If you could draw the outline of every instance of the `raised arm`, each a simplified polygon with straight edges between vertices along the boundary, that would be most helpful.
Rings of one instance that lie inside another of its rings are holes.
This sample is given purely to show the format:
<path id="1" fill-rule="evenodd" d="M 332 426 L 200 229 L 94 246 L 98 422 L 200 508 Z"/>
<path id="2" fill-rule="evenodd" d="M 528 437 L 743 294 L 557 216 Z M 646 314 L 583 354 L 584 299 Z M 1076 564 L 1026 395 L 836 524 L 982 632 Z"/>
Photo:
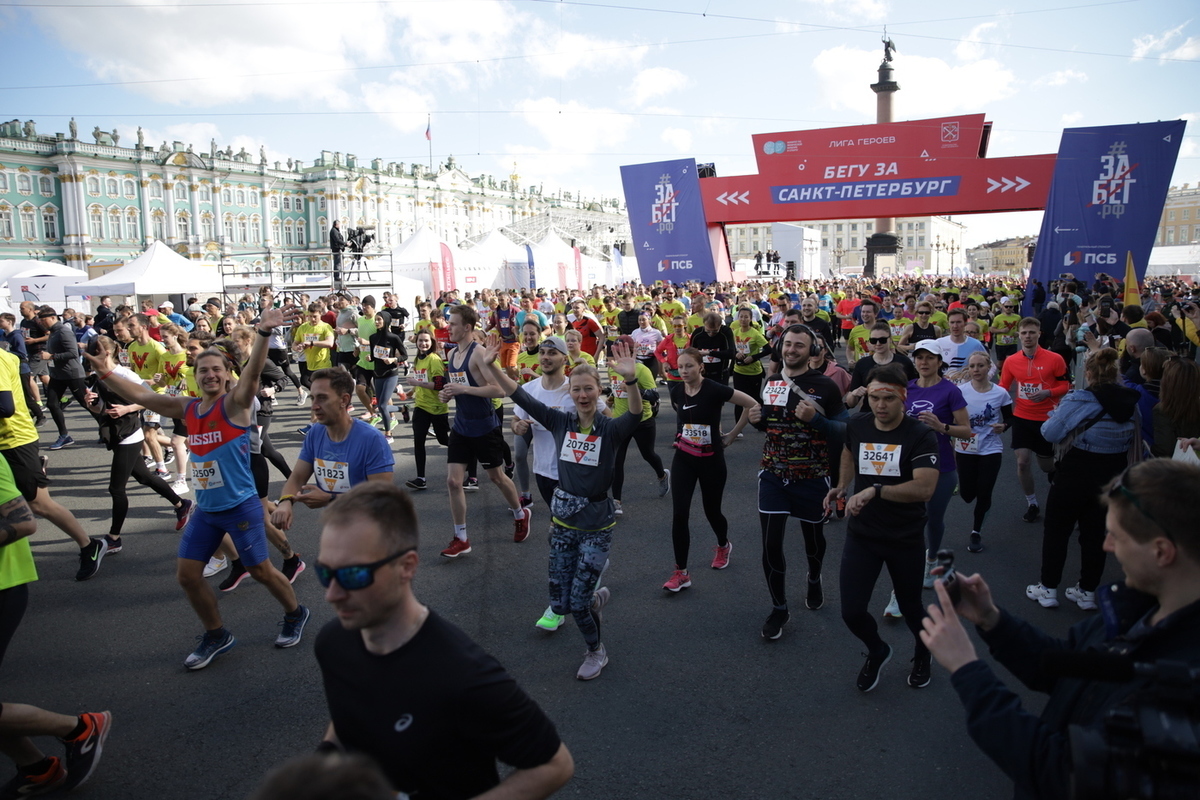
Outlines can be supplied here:
<path id="1" fill-rule="evenodd" d="M 238 382 L 230 394 L 228 411 L 232 414 L 240 410 L 251 408 L 259 390 L 260 374 L 266 361 L 270 338 L 275 328 L 293 322 L 299 315 L 299 311 L 293 305 L 280 309 L 273 308 L 265 310 L 256 328 L 256 336 L 248 359 Z"/>
<path id="2" fill-rule="evenodd" d="M 99 379 L 103 381 L 115 392 L 131 404 L 139 405 L 151 411 L 176 419 L 182 419 L 191 398 L 173 397 L 156 393 L 141 382 L 134 383 L 114 373 L 116 365 L 109 353 L 104 352 L 94 356 L 85 352 L 84 356 L 92 365 Z"/>

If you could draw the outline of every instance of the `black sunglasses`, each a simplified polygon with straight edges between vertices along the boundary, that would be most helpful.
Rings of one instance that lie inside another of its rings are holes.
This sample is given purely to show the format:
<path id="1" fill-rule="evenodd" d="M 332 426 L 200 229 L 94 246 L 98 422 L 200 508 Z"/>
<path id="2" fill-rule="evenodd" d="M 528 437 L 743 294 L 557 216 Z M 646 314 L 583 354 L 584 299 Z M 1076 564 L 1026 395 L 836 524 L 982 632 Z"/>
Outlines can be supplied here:
<path id="1" fill-rule="evenodd" d="M 1129 501 L 1134 507 L 1139 512 L 1162 530 L 1169 540 L 1176 541 L 1171 533 L 1143 507 L 1135 493 L 1125 485 L 1124 481 L 1129 471 L 1128 467 L 1116 479 L 1113 485 L 1108 492 L 1108 498 L 1114 498 L 1119 494 Z"/>
<path id="2" fill-rule="evenodd" d="M 932 312 L 928 311 L 916 311 L 917 315 L 931 315 Z"/>
<path id="3" fill-rule="evenodd" d="M 367 588 L 373 584 L 376 571 L 387 564 L 416 549 L 415 547 L 409 547 L 376 562 L 360 565 L 354 565 L 332 569 L 317 561 L 315 565 L 315 569 L 319 583 L 324 587 L 328 588 L 335 579 L 342 588 L 348 591 L 353 591 Z"/>
<path id="4" fill-rule="evenodd" d="M 890 337 L 883 337 L 879 338 L 873 337 L 868 339 L 869 343 L 873 345 L 880 345 L 888 343 L 890 341 Z"/>

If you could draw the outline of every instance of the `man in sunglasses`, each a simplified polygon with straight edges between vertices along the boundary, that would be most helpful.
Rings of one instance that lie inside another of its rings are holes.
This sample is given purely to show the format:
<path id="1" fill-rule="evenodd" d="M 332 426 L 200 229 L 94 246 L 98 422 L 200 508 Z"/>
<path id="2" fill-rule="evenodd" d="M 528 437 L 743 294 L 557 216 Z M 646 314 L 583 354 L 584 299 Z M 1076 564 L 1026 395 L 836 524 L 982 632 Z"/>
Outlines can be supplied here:
<path id="1" fill-rule="evenodd" d="M 480 648 L 465 633 L 414 597 L 413 582 L 418 565 L 418 521 L 408 493 L 388 483 L 364 483 L 338 499 L 325 510 L 316 573 L 338 618 L 327 623 L 316 639 L 315 654 L 322 672 L 330 720 L 318 751 L 366 753 L 382 767 L 391 785 L 401 796 L 468 798 L 499 788 L 498 795 L 517 797 L 549 797 L 573 776 L 574 762 L 550 720 L 495 659 Z M 515 768 L 502 782 L 497 775 L 497 759 Z"/>
<path id="2" fill-rule="evenodd" d="M 1125 573 L 1125 582 L 1101 587 L 1097 593 L 1104 613 L 1091 615 L 1074 626 L 1066 639 L 1053 638 L 996 606 L 981 575 L 955 576 L 961 598 L 954 604 L 940 579 L 934 584 L 940 605 L 929 605 L 922 638 L 938 662 L 951 673 L 951 681 L 967 712 L 967 730 L 978 746 L 1014 781 L 1017 797 L 1094 796 L 1070 791 L 1072 779 L 1102 781 L 1105 775 L 1074 775 L 1068 726 L 1081 726 L 1083 736 L 1102 737 L 1107 715 L 1150 684 L 1148 676 L 1134 674 L 1133 665 L 1172 660 L 1195 670 L 1200 664 L 1200 530 L 1194 522 L 1200 514 L 1200 468 L 1162 458 L 1138 463 L 1113 481 L 1104 494 L 1107 505 L 1105 551 L 1113 553 Z M 1022 709 L 1020 700 L 978 655 L 959 618 L 973 622 L 993 657 L 1030 688 L 1050 695 L 1039 718 Z M 1128 668 L 1128 680 L 1118 681 L 1112 671 Z"/>

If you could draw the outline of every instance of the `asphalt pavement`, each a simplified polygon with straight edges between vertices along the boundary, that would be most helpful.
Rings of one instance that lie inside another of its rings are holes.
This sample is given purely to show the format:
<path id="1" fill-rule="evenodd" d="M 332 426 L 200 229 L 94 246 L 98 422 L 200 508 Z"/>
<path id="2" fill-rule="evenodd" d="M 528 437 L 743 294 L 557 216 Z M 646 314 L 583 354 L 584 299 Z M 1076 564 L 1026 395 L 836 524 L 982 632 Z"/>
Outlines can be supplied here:
<path id="1" fill-rule="evenodd" d="M 683 796 L 691 798 L 1002 798 L 1012 796 L 1011 784 L 967 737 L 962 708 L 945 672 L 935 662 L 931 686 L 917 691 L 906 685 L 913 639 L 903 622 L 880 622 L 895 652 L 875 691 L 864 695 L 854 687 L 864 650 L 841 622 L 837 576 L 845 522 L 826 525 L 825 606 L 815 612 L 803 608 L 805 558 L 798 522 L 791 521 L 787 543 L 791 618 L 780 640 L 767 643 L 758 632 L 771 608 L 763 576 L 755 491 L 762 436 L 751 428 L 727 453 L 730 476 L 723 504 L 734 546 L 729 568 L 716 572 L 707 566 L 715 539 L 696 498 L 692 509 L 692 587 L 674 595 L 660 588 L 673 569 L 670 499 L 658 499 L 653 473 L 632 447 L 628 456 L 625 500 L 605 580 L 612 592 L 603 627 L 610 662 L 599 679 L 584 683 L 573 678 L 585 651 L 572 622 L 551 634 L 533 627 L 546 605 L 547 512 L 539 497 L 533 508 L 533 536 L 513 544 L 511 515 L 484 476 L 480 492 L 467 495 L 472 553 L 451 561 L 438 556 L 452 535 L 444 481 L 444 448 L 431 444 L 427 489 L 412 493 L 422 528 L 416 594 L 493 653 L 554 720 L 576 763 L 576 775 L 558 796 L 580 798 Z M 319 628 L 334 617 L 311 568 L 296 579 L 297 596 L 314 611 L 302 644 L 289 650 L 272 647 L 283 613 L 263 588 L 249 580 L 220 598 L 222 614 L 238 645 L 199 673 L 183 669 L 201 628 L 174 579 L 178 538 L 169 504 L 132 481 L 123 552 L 105 559 L 94 580 L 76 583 L 77 547 L 44 519 L 32 540 L 41 579 L 31 587 L 29 609 L 0 670 L 3 701 L 29 703 L 65 713 L 112 710 L 114 727 L 95 777 L 74 795 L 81 798 L 246 798 L 272 766 L 316 747 L 328 721 L 312 643 Z M 984 574 L 1000 604 L 1058 635 L 1086 615 L 1069 602 L 1049 611 L 1024 598 L 1024 587 L 1038 579 L 1042 525 L 1021 522 L 1025 507 L 1010 451 L 1003 465 L 981 555 L 965 552 L 971 509 L 957 497 L 951 503 L 945 544 L 958 550 L 960 569 Z M 67 415 L 77 445 L 48 454 L 53 497 L 71 509 L 91 536 L 109 529 L 108 454 L 99 443 L 90 417 L 73 405 Z M 271 437 L 287 458 L 296 458 L 307 413 L 289 390 L 278 402 Z M 289 540 L 310 566 L 318 548 L 317 513 L 301 508 Z M 414 475 L 410 427 L 400 424 L 395 445 L 397 486 Z M 658 451 L 669 464 L 675 415 L 664 401 L 658 425 Z M 884 572 L 871 605 L 881 614 L 891 587 Z M 1072 585 L 1078 573 L 1078 550 L 1073 544 L 1063 585 Z M 1043 700 L 1021 689 L 1027 708 L 1036 714 Z M 50 423 L 40 431 L 43 449 L 56 438 Z M 278 496 L 284 478 L 272 470 L 272 496 Z M 40 742 L 48 753 L 61 754 L 61 745 L 49 739 Z M 2 760 L 0 782 L 12 777 L 11 763 Z M 1106 578 L 1119 578 L 1119 568 L 1110 556 Z"/>

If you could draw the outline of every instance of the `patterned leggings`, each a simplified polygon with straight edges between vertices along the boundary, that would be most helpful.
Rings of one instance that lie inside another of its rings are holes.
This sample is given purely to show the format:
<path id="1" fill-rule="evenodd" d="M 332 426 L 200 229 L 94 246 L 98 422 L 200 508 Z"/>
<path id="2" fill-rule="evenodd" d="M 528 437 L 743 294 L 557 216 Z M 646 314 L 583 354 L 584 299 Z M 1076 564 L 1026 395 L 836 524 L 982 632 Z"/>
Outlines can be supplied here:
<path id="1" fill-rule="evenodd" d="M 552 524 L 551 529 L 549 567 L 549 591 L 551 608 L 558 615 L 572 614 L 589 648 L 595 650 L 600 644 L 600 624 L 591 611 L 593 595 L 606 562 L 611 545 L 613 529 L 594 531 L 577 530 Z"/>

